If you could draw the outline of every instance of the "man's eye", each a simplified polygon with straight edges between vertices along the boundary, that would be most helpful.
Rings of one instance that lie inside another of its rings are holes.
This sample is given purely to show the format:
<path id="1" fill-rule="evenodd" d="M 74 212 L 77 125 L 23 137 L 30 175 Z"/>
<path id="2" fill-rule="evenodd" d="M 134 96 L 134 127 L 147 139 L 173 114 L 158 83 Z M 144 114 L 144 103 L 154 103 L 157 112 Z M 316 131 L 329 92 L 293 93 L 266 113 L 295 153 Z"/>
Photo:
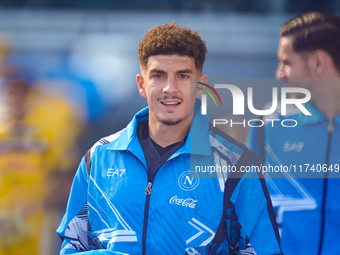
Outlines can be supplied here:
<path id="1" fill-rule="evenodd" d="M 185 79 L 189 78 L 189 76 L 184 74 L 182 74 L 179 76 L 181 79 Z"/>
<path id="2" fill-rule="evenodd" d="M 160 74 L 156 74 L 152 76 L 154 77 L 152 78 L 154 78 L 158 79 L 164 77 Z"/>

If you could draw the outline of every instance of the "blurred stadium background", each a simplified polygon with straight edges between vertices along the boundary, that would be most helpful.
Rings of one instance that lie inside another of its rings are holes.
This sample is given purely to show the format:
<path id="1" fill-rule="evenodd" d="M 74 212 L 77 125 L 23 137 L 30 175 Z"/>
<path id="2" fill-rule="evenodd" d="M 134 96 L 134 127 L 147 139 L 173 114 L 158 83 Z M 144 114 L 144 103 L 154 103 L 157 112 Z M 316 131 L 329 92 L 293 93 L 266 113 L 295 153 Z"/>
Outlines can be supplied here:
<path id="1" fill-rule="evenodd" d="M 209 77 L 220 78 L 228 77 L 241 78 L 261 78 L 274 77 L 277 63 L 276 58 L 276 49 L 279 38 L 278 27 L 289 18 L 300 12 L 311 10 L 320 10 L 340 13 L 340 2 L 336 0 L 312 1 L 292 0 L 164 0 L 128 0 L 122 1 L 96 0 L 1 0 L 0 5 L 0 47 L 10 47 L 11 55 L 4 61 L 18 66 L 25 76 L 32 80 L 47 79 L 60 82 L 53 82 L 49 85 L 65 87 L 69 97 L 78 104 L 87 123 L 87 131 L 82 140 L 81 148 L 83 152 L 94 142 L 102 136 L 112 133 L 125 126 L 135 112 L 147 103 L 138 94 L 135 83 L 135 76 L 139 71 L 137 52 L 138 44 L 146 30 L 152 26 L 166 22 L 175 22 L 196 29 L 207 42 L 208 53 L 204 71 Z"/>
<path id="2" fill-rule="evenodd" d="M 82 133 L 78 140 L 79 153 L 75 153 L 78 163 L 83 154 L 100 138 L 120 130 L 130 121 L 134 113 L 146 105 L 145 99 L 140 97 L 136 88 L 135 78 L 139 70 L 137 51 L 138 45 L 144 34 L 150 27 L 168 22 L 175 22 L 198 31 L 207 43 L 208 51 L 204 72 L 211 78 L 274 78 L 277 64 L 276 53 L 279 37 L 279 26 L 288 19 L 301 12 L 315 10 L 331 12 L 340 15 L 340 1 L 336 0 L 212 0 L 127 0 L 123 1 L 95 0 L 0 0 L 0 91 L 6 80 L 6 67 L 16 68 L 16 76 L 27 79 L 31 84 L 43 83 L 48 89 L 61 91 L 74 107 L 82 122 Z M 262 97 L 263 104 L 270 100 Z"/>

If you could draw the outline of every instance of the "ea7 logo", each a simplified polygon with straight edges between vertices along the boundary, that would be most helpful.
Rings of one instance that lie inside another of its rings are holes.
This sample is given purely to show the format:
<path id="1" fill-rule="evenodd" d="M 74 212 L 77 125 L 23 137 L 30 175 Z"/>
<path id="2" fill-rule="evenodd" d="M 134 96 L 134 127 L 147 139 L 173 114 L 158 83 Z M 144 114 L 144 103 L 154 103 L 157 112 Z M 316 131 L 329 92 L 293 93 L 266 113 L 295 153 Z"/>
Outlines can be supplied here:
<path id="1" fill-rule="evenodd" d="M 286 143 L 284 145 L 284 151 L 287 152 L 291 151 L 300 152 L 302 149 L 304 145 L 304 143 L 302 142 L 296 142 L 286 141 Z"/>
<path id="2" fill-rule="evenodd" d="M 117 169 L 109 168 L 107 172 L 107 176 L 112 176 L 123 177 L 121 176 L 125 173 L 126 169 Z"/>

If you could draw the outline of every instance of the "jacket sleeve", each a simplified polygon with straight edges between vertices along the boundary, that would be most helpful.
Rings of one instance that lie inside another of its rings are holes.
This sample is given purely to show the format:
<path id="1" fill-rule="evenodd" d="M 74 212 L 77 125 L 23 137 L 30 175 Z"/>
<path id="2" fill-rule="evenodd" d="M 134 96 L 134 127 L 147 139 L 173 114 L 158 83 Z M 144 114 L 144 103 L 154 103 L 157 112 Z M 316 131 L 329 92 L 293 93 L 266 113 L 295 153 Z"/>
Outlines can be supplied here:
<path id="1" fill-rule="evenodd" d="M 255 171 L 249 171 L 245 173 L 241 179 L 235 179 L 236 184 L 231 196 L 230 201 L 233 206 L 236 215 L 245 235 L 249 238 L 249 242 L 254 249 L 257 255 L 282 254 L 280 247 L 280 238 L 274 212 L 268 191 L 265 183 L 265 179 L 260 174 Z M 252 165 L 249 170 L 253 168 L 255 170 L 257 166 Z"/>
<path id="2" fill-rule="evenodd" d="M 65 238 L 62 245 L 60 253 L 60 255 L 68 254 L 85 255 L 107 255 L 128 255 L 130 254 L 117 252 L 111 251 L 109 251 L 105 249 L 94 250 L 90 251 L 80 251 L 73 248 L 69 248 L 73 245 L 70 243 L 70 239 L 66 238 Z"/>
<path id="3" fill-rule="evenodd" d="M 265 255 L 276 255 L 283 254 L 280 248 L 280 239 L 274 213 L 269 195 L 265 184 L 265 180 L 256 171 L 258 166 L 252 165 L 247 168 L 249 172 L 244 173 L 239 179 L 238 176 L 230 176 L 227 180 L 225 186 L 225 195 L 223 205 L 223 216 L 214 238 L 209 245 L 202 247 L 194 247 L 186 249 L 186 254 L 190 255 L 227 254 L 240 254 Z"/>
<path id="4" fill-rule="evenodd" d="M 87 233 L 87 218 L 86 216 L 87 212 L 86 208 L 87 202 L 87 195 L 88 181 L 89 177 L 86 169 L 85 156 L 81 161 L 81 162 L 74 178 L 70 193 L 68 202 L 66 212 L 57 230 L 58 235 L 63 239 L 63 243 L 62 248 L 60 254 L 72 254 L 80 251 L 81 250 L 88 250 Z"/>
<path id="5" fill-rule="evenodd" d="M 60 255 L 72 254 L 93 255 L 101 254 L 122 255 L 127 253 L 122 253 L 113 251 L 109 251 L 102 247 L 101 244 L 91 240 L 91 239 L 88 235 L 88 225 L 87 196 L 88 190 L 89 174 L 87 170 L 85 156 L 81 161 L 81 162 L 74 178 L 67 206 L 66 212 L 57 230 L 58 235 L 63 239 Z"/>

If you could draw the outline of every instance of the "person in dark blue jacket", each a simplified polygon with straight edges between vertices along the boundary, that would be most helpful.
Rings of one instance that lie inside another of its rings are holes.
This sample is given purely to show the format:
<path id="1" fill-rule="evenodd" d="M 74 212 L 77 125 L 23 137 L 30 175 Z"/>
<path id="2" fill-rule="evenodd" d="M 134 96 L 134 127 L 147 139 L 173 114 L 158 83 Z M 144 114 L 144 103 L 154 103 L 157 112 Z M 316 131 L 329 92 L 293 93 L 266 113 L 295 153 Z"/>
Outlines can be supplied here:
<path id="1" fill-rule="evenodd" d="M 277 78 L 284 80 L 290 87 L 301 87 L 309 90 L 311 94 L 310 102 L 304 105 L 311 115 L 306 115 L 294 106 L 290 106 L 285 116 L 279 110 L 267 118 L 281 121 L 289 119 L 296 121 L 297 127 L 287 127 L 266 125 L 260 128 L 252 128 L 248 142 L 250 148 L 263 160 L 263 164 L 268 167 L 283 166 L 291 169 L 291 172 L 276 174 L 268 173 L 275 178 L 267 179 L 267 184 L 277 216 L 281 237 L 281 246 L 284 254 L 302 255 L 340 254 L 340 246 L 336 243 L 340 233 L 340 223 L 338 219 L 340 212 L 340 199 L 339 195 L 340 187 L 340 99 L 340 18 L 331 14 L 315 12 L 301 14 L 283 24 L 280 31 L 281 37 L 278 49 L 278 58 L 279 62 L 276 74 Z M 293 94 L 292 97 L 299 98 L 300 94 Z"/>
<path id="2" fill-rule="evenodd" d="M 83 157 L 73 182 L 66 213 L 57 231 L 64 241 L 59 254 L 242 254 L 281 254 L 279 243 L 279 236 L 273 209 L 265 182 L 259 171 L 259 160 L 250 150 L 224 133 L 210 126 L 208 116 L 201 114 L 199 98 L 202 92 L 198 80 L 206 82 L 207 76 L 202 74 L 206 51 L 206 45 L 197 32 L 173 23 L 151 28 L 144 37 L 139 46 L 139 56 L 141 71 L 137 76 L 137 84 L 140 94 L 147 99 L 148 106 L 137 113 L 126 128 L 97 142 Z M 213 171 L 218 165 L 221 170 L 233 167 L 234 171 Z M 204 166 L 212 166 L 210 173 L 204 170 Z M 203 172 L 196 171 L 198 165 Z"/>

